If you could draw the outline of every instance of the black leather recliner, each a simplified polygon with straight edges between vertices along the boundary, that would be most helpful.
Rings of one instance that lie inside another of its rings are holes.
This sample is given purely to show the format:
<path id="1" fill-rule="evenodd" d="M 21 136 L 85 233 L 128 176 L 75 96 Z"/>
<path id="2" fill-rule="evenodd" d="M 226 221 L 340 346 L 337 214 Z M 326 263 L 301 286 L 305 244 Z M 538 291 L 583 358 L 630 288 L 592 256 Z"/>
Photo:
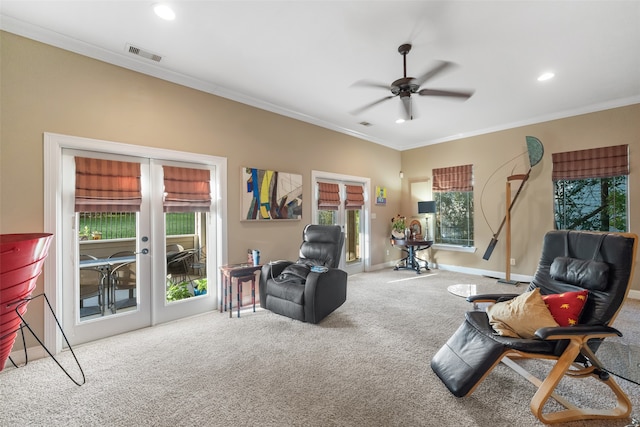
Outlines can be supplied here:
<path id="1" fill-rule="evenodd" d="M 339 264 L 344 242 L 344 234 L 339 226 L 307 225 L 303 232 L 303 241 L 300 250 L 298 262 L 280 261 L 264 265 L 261 271 L 259 291 L 261 307 L 278 314 L 309 323 L 318 323 L 346 301 L 347 285 L 347 273 L 337 268 Z M 324 273 L 311 271 L 314 266 L 328 268 Z"/>
<path id="2" fill-rule="evenodd" d="M 553 423 L 587 419 L 614 419 L 627 417 L 631 410 L 631 402 L 625 393 L 607 372 L 595 355 L 603 338 L 623 335 L 611 326 L 628 293 L 632 280 L 637 248 L 637 235 L 630 233 L 604 233 L 581 231 L 549 231 L 544 238 L 541 258 L 536 273 L 527 291 L 539 288 L 542 295 L 588 290 L 588 295 L 578 323 L 572 326 L 542 327 L 536 330 L 533 339 L 498 335 L 490 323 L 487 313 L 483 311 L 468 311 L 460 327 L 431 359 L 431 368 L 456 397 L 469 396 L 501 361 L 539 387 L 530 403 L 530 409 L 536 417 L 545 423 Z M 610 388 L 615 396 L 616 407 L 609 409 L 579 407 L 554 393 L 559 382 L 565 377 L 582 378 L 594 378 Z M 536 378 L 514 361 L 518 359 L 542 359 L 556 362 L 544 380 Z M 467 301 L 493 303 L 518 296 L 492 294 L 469 296 Z M 549 412 L 542 412 L 550 397 L 567 408 Z"/>

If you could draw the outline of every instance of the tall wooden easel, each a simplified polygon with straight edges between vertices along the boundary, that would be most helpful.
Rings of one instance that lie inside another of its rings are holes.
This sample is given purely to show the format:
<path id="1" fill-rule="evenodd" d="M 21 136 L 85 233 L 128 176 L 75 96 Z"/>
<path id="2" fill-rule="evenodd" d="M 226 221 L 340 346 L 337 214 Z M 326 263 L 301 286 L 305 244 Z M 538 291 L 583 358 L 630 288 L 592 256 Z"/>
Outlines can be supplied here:
<path id="1" fill-rule="evenodd" d="M 519 282 L 511 280 L 511 228 L 511 218 L 510 213 L 512 204 L 511 195 L 511 181 L 520 180 L 522 181 L 521 187 L 527 179 L 529 174 L 524 174 L 512 175 L 507 178 L 505 196 L 506 213 L 505 218 L 505 223 L 506 245 L 505 249 L 506 257 L 506 271 L 504 280 L 499 280 L 497 282 L 515 285 Z"/>

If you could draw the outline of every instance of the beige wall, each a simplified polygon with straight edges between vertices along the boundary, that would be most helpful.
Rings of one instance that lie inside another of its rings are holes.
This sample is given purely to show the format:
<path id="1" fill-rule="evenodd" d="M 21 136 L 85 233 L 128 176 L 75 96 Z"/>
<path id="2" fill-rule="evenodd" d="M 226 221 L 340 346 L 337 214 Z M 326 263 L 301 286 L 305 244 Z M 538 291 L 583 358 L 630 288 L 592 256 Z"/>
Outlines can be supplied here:
<path id="1" fill-rule="evenodd" d="M 504 253 L 500 242 L 490 261 L 483 261 L 482 256 L 492 234 L 481 216 L 481 192 L 488 179 L 498 166 L 526 150 L 525 135 L 534 135 L 541 139 L 546 151 L 542 162 L 534 168 L 526 189 L 514 209 L 513 256 L 517 261 L 513 274 L 532 275 L 537 263 L 542 235 L 552 227 L 551 153 L 606 145 L 629 144 L 631 148 L 630 205 L 631 231 L 638 231 L 639 221 L 637 209 L 640 190 L 636 185 L 640 160 L 640 109 L 638 105 L 524 127 L 403 152 L 394 150 L 111 65 L 0 31 L 1 55 L 0 90 L 0 234 L 43 231 L 43 132 L 49 132 L 226 157 L 228 161 L 228 206 L 229 262 L 243 261 L 248 247 L 261 248 L 263 260 L 291 258 L 296 255 L 303 226 L 310 221 L 311 169 L 371 178 L 372 191 L 377 184 L 388 188 L 387 206 L 372 205 L 372 212 L 378 219 L 372 220 L 371 265 L 384 265 L 399 256 L 394 248 L 387 257 L 390 218 L 398 212 L 409 215 L 414 208 L 409 196 L 409 181 L 431 177 L 431 168 L 473 163 L 475 176 L 476 234 L 477 251 L 472 254 L 434 250 L 435 260 L 440 263 L 482 270 L 504 271 Z M 243 165 L 303 174 L 305 200 L 302 221 L 263 223 L 240 222 L 240 169 Z M 513 173 L 511 164 L 489 180 L 482 199 L 482 205 L 491 226 L 496 229 L 504 213 L 504 177 Z M 42 330 L 42 308 L 31 306 L 28 315 L 38 331 Z M 526 157 L 519 157 L 514 172 L 524 172 L 528 163 Z M 635 279 L 634 289 L 640 290 L 639 279 Z M 399 179 L 399 170 L 404 171 L 404 180 Z"/>
<path id="2" fill-rule="evenodd" d="M 542 238 L 546 231 L 553 229 L 553 214 L 552 153 L 624 144 L 628 144 L 630 149 L 629 204 L 629 230 L 636 233 L 640 232 L 640 215 L 638 202 L 640 198 L 640 187 L 636 185 L 640 177 L 640 104 L 542 123 L 415 149 L 402 152 L 403 192 L 408 194 L 411 181 L 430 180 L 433 168 L 470 164 L 474 164 L 475 253 L 465 253 L 434 250 L 433 255 L 436 261 L 442 264 L 468 267 L 474 269 L 504 272 L 506 267 L 505 236 L 503 229 L 496 247 L 488 262 L 482 258 L 491 238 L 505 215 L 506 178 L 510 175 L 527 173 L 529 166 L 525 136 L 530 135 L 539 138 L 544 146 L 545 153 L 540 163 L 533 168 L 530 176 L 512 210 L 512 245 L 511 258 L 516 258 L 516 266 L 512 267 L 511 274 L 533 275 L 539 258 Z M 413 207 L 405 196 L 402 205 L 403 212 L 410 212 Z M 633 288 L 640 291 L 640 275 L 636 273 Z M 522 181 L 513 181 L 512 190 L 513 196 Z"/>
<path id="3" fill-rule="evenodd" d="M 43 226 L 43 132 L 49 132 L 226 157 L 228 170 L 228 262 L 246 261 L 246 248 L 260 248 L 263 260 L 297 258 L 303 225 L 311 222 L 311 169 L 370 178 L 372 184 L 388 187 L 390 196 L 386 207 L 371 205 L 378 219 L 372 221 L 372 265 L 392 261 L 394 253 L 389 256 L 380 247 L 387 245 L 389 229 L 387 218 L 397 211 L 400 199 L 400 152 L 385 147 L 124 69 L 1 31 L 1 40 L 0 233 L 42 232 Z M 303 216 L 301 221 L 264 223 L 240 222 L 241 166 L 279 170 L 303 175 Z M 42 310 L 30 306 L 28 314 L 34 323 L 39 324 Z M 42 292 L 41 279 L 36 292 Z"/>

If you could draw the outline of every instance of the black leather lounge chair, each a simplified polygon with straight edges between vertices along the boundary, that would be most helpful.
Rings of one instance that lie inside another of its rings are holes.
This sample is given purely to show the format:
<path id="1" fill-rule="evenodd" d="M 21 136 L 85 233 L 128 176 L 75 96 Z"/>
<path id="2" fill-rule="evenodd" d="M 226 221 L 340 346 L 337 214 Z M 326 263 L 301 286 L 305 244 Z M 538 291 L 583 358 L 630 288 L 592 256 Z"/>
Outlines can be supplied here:
<path id="1" fill-rule="evenodd" d="M 499 327 L 499 323 L 489 324 L 492 310 L 467 312 L 463 324 L 431 360 L 431 367 L 451 392 L 458 397 L 469 396 L 500 361 L 539 386 L 530 403 L 532 413 L 545 424 L 585 419 L 627 418 L 631 411 L 631 402 L 625 393 L 603 368 L 595 353 L 605 337 L 622 336 L 620 332 L 611 326 L 627 295 L 631 284 L 637 249 L 637 235 L 628 233 L 604 233 L 577 231 L 551 231 L 545 235 L 538 269 L 527 291 L 538 292 L 547 298 L 562 298 L 559 294 L 573 292 L 584 295 L 586 290 L 586 301 L 575 325 L 543 327 L 536 330 L 531 338 L 512 337 L 498 334 L 494 327 Z M 576 378 L 592 377 L 608 386 L 615 396 L 616 407 L 610 409 L 581 408 L 553 391 L 564 376 Z M 555 363 L 544 380 L 533 377 L 519 364 L 513 361 L 518 358 L 551 360 Z M 477 295 L 467 298 L 471 302 L 495 302 L 518 296 Z M 543 413 L 543 408 L 551 397 L 567 409 Z M 543 302 L 541 307 L 550 307 L 549 303 Z M 524 311 L 527 315 L 528 305 L 523 304 Z"/>
<path id="2" fill-rule="evenodd" d="M 344 234 L 339 226 L 307 225 L 303 232 L 303 242 L 301 246 L 298 262 L 281 261 L 264 265 L 261 271 L 259 291 L 261 307 L 278 314 L 309 323 L 317 323 L 339 307 L 346 301 L 347 283 L 347 273 L 337 268 L 339 264 L 344 240 Z M 326 272 L 312 272 L 313 266 L 327 268 Z"/>

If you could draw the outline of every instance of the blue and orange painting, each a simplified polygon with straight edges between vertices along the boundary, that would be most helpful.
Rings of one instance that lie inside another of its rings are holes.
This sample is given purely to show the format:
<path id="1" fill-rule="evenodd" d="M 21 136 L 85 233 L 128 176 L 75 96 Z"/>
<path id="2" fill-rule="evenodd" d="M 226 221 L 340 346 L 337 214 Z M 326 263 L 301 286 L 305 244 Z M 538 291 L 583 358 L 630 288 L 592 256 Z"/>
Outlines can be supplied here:
<path id="1" fill-rule="evenodd" d="M 300 219 L 302 214 L 302 175 L 244 167 L 243 174 L 244 190 L 242 200 L 243 219 L 248 220 Z"/>

